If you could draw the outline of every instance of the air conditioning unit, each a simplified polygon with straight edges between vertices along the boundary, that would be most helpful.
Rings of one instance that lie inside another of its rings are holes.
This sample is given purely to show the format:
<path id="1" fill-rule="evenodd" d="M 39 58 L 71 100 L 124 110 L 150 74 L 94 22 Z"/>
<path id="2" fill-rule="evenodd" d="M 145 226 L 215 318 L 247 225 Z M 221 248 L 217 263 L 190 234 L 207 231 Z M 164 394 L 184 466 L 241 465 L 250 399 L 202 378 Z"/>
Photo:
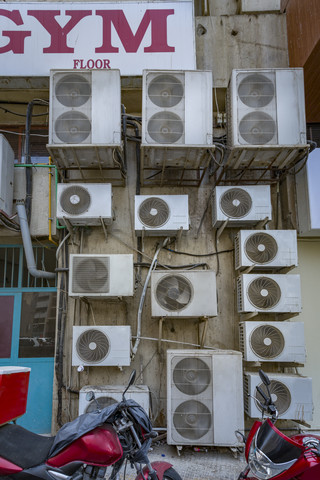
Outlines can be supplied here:
<path id="1" fill-rule="evenodd" d="M 4 135 L 0 134 L 0 208 L 4 213 L 10 217 L 12 215 L 13 201 L 13 190 L 14 168 L 14 152 L 9 143 Z"/>
<path id="2" fill-rule="evenodd" d="M 151 309 L 153 317 L 179 317 L 183 318 L 192 317 L 196 317 L 217 316 L 217 311 L 216 276 L 215 271 L 207 270 L 192 271 L 188 270 L 176 270 L 172 271 L 164 270 L 157 270 L 152 272 L 151 277 Z"/>
<path id="3" fill-rule="evenodd" d="M 78 166 L 113 166 L 113 148 L 121 146 L 121 103 L 120 70 L 103 69 L 82 71 L 68 70 L 50 70 L 50 77 L 49 140 L 47 147 L 49 151 L 62 168 L 66 168 Z"/>
<path id="4" fill-rule="evenodd" d="M 286 362 L 304 364 L 306 359 L 304 335 L 304 322 L 264 322 L 248 321 L 246 322 L 240 322 L 239 326 L 240 348 L 243 354 L 243 360 L 253 362 Z"/>
<path id="5" fill-rule="evenodd" d="M 239 444 L 234 431 L 244 429 L 242 394 L 242 357 L 240 352 L 228 350 L 167 350 L 167 443 L 173 445 L 203 445 L 234 446 Z"/>
<path id="6" fill-rule="evenodd" d="M 308 377 L 304 377 L 295 375 L 276 373 L 278 374 L 268 374 L 271 382 L 269 387 L 271 395 L 278 410 L 280 419 L 290 419 L 304 422 L 312 420 L 313 411 L 312 392 L 312 379 Z M 244 376 L 244 404 L 246 413 L 252 418 L 261 418 L 261 409 L 255 399 L 247 395 L 255 397 L 263 403 L 262 396 L 256 390 L 257 385 L 267 394 L 266 388 L 257 373 L 251 373 L 247 372 Z"/>
<path id="7" fill-rule="evenodd" d="M 130 366 L 130 353 L 131 331 L 130 326 L 73 326 L 72 356 L 72 365 L 77 366 L 81 365 L 86 366 Z"/>
<path id="8" fill-rule="evenodd" d="M 240 230 L 235 238 L 235 268 L 240 269 L 249 267 L 261 269 L 268 269 L 298 266 L 297 245 L 297 234 L 296 230 Z"/>
<path id="9" fill-rule="evenodd" d="M 65 219 L 75 226 L 93 226 L 97 225 L 101 226 L 102 220 L 105 225 L 111 224 L 113 216 L 112 209 L 112 189 L 111 184 L 88 183 L 84 184 L 72 183 L 65 184 L 58 183 L 57 188 L 57 218 L 61 224 L 66 224 Z"/>
<path id="10" fill-rule="evenodd" d="M 263 2 L 260 0 L 240 0 L 240 9 L 241 13 L 245 14 L 256 13 L 268 13 L 275 12 L 279 13 L 281 10 L 281 0 L 263 0 Z"/>
<path id="11" fill-rule="evenodd" d="M 253 225 L 267 218 L 270 220 L 272 216 L 270 185 L 255 185 L 253 186 L 243 186 L 239 187 L 221 186 L 215 187 L 212 198 L 212 215 L 213 227 L 218 227 L 226 221 L 228 226 Z"/>
<path id="12" fill-rule="evenodd" d="M 228 146 L 232 149 L 236 149 L 239 155 L 232 156 L 227 160 L 228 166 L 237 168 L 244 166 L 277 166 L 282 168 L 296 158 L 303 157 L 307 150 L 303 68 L 277 68 L 270 69 L 232 70 L 228 93 Z"/>
<path id="13" fill-rule="evenodd" d="M 142 128 L 142 148 L 148 152 L 149 165 L 154 167 L 160 165 L 191 168 L 196 168 L 200 166 L 204 156 L 208 159 L 207 148 L 212 145 L 212 72 L 206 71 L 177 71 L 173 70 L 163 71 L 143 70 Z"/>
<path id="14" fill-rule="evenodd" d="M 144 234 L 149 235 L 173 235 L 182 229 L 184 231 L 189 229 L 188 195 L 137 195 L 135 198 L 135 230 L 138 235 Z"/>
<path id="15" fill-rule="evenodd" d="M 241 313 L 247 312 L 282 313 L 286 312 L 291 313 L 296 313 L 301 312 L 301 302 L 300 275 L 292 274 L 262 274 L 241 274 L 237 280 L 237 290 L 238 312 Z"/>
<path id="16" fill-rule="evenodd" d="M 86 385 L 79 391 L 79 415 L 92 412 L 97 409 L 97 403 L 93 400 L 89 402 L 85 399 L 88 392 L 93 391 L 100 407 L 103 408 L 107 407 L 122 400 L 122 394 L 126 386 L 120 385 L 104 385 L 100 386 Z M 127 399 L 135 400 L 149 415 L 149 387 L 145 385 L 132 385 L 127 391 L 125 395 Z"/>
<path id="17" fill-rule="evenodd" d="M 87 297 L 93 299 L 100 299 L 110 297 L 133 296 L 133 254 L 114 254 L 110 255 L 100 254 L 71 254 L 69 262 L 69 296 L 74 297 Z"/>

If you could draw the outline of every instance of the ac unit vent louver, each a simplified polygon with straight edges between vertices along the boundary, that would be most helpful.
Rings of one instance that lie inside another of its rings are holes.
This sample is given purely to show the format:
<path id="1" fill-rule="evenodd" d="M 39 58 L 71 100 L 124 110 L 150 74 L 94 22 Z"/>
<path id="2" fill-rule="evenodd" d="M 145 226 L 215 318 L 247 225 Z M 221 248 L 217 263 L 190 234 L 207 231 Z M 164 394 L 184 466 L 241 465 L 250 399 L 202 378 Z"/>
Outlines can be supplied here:
<path id="1" fill-rule="evenodd" d="M 109 352 L 110 348 L 110 343 L 109 339 L 106 334 L 99 330 L 93 329 L 87 329 L 81 334 L 79 336 L 76 343 L 76 347 L 77 353 L 80 358 L 84 363 L 88 363 L 92 364 L 101 363 L 107 356 Z"/>
<path id="2" fill-rule="evenodd" d="M 103 396 L 99 396 L 98 403 L 100 408 L 102 409 L 114 404 L 115 403 L 117 403 L 117 400 L 111 397 Z M 90 413 L 96 411 L 98 407 L 97 408 L 97 404 L 95 400 L 92 400 L 88 405 L 85 412 L 82 413 Z"/>
<path id="3" fill-rule="evenodd" d="M 60 197 L 60 201 L 62 209 L 69 214 L 74 215 L 78 215 L 85 212 L 90 207 L 91 201 L 91 197 L 87 189 L 82 186 L 77 185 L 73 185 L 68 188 L 63 190 Z"/>
<path id="4" fill-rule="evenodd" d="M 169 207 L 167 202 L 162 199 L 158 197 L 150 197 L 143 201 L 140 206 L 138 212 L 139 218 L 141 222 L 144 225 L 151 228 L 154 227 L 158 228 L 164 225 L 168 221 L 170 213 Z"/>
<path id="5" fill-rule="evenodd" d="M 273 326 L 263 324 L 254 329 L 251 335 L 250 340 L 250 344 L 253 351 L 258 357 L 265 359 L 272 359 L 279 356 L 282 352 L 284 348 L 285 344 L 285 340 L 283 335 L 279 329 Z"/>
<path id="6" fill-rule="evenodd" d="M 148 89 L 148 96 L 152 103 L 162 108 L 170 108 L 175 106 L 183 99 L 184 91 L 184 86 L 181 80 L 176 76 L 168 74 L 160 74 L 153 79 L 150 83 Z"/>
<path id="7" fill-rule="evenodd" d="M 102 258 L 83 258 L 79 257 L 74 259 L 72 283 L 72 291 L 79 294 L 82 293 L 88 294 L 89 293 L 109 293 L 110 285 L 109 287 L 110 262 L 108 257 Z"/>
<path id="8" fill-rule="evenodd" d="M 162 307 L 170 311 L 178 311 L 184 309 L 191 301 L 193 292 L 192 285 L 188 279 L 180 275 L 166 275 L 158 284 L 156 290 L 156 296 L 157 300 Z"/>
<path id="9" fill-rule="evenodd" d="M 238 88 L 238 92 L 240 100 L 246 105 L 252 108 L 259 108 L 267 106 L 271 102 L 274 97 L 275 93 L 274 83 L 268 78 L 264 75 L 258 73 L 254 73 L 246 76 L 240 83 Z"/>
<path id="10" fill-rule="evenodd" d="M 79 107 L 86 103 L 91 97 L 91 87 L 90 83 L 86 77 L 76 74 L 68 74 L 59 79 L 55 88 L 55 94 L 58 101 L 65 106 L 74 108 Z"/>
<path id="11" fill-rule="evenodd" d="M 251 303 L 255 307 L 259 309 L 268 309 L 273 308 L 280 302 L 281 296 L 281 290 L 279 286 L 276 281 L 272 279 L 267 277 L 262 276 L 257 278 L 256 278 L 249 284 L 248 291 L 248 298 Z"/>
<path id="12" fill-rule="evenodd" d="M 256 263 L 263 264 L 268 263 L 274 259 L 277 254 L 278 250 L 277 242 L 275 240 L 272 236 L 266 233 L 260 233 L 252 234 L 247 240 L 245 246 L 245 252 L 248 257 L 251 261 Z"/>
<path id="13" fill-rule="evenodd" d="M 279 381 L 275 380 L 271 380 L 269 387 L 269 391 L 278 411 L 279 415 L 285 414 L 289 408 L 291 404 L 291 396 L 290 391 L 285 384 Z M 268 397 L 268 392 L 266 387 L 262 382 L 259 386 L 264 394 Z M 256 396 L 258 401 L 263 404 L 264 400 L 263 396 L 257 391 Z M 262 412 L 262 409 L 257 401 L 256 405 Z"/>
<path id="14" fill-rule="evenodd" d="M 227 216 L 233 218 L 241 218 L 247 215 L 250 211 L 252 207 L 252 201 L 251 197 L 248 192 L 243 189 L 239 188 L 231 188 L 222 195 L 220 199 L 220 203 L 222 212 Z"/>
<path id="15" fill-rule="evenodd" d="M 234 445 L 238 442 L 234 437 L 234 430 L 243 425 L 243 417 L 242 406 L 235 401 L 235 397 L 242 389 L 241 373 L 242 369 L 240 352 L 224 350 L 167 350 L 167 443 L 175 445 Z M 224 390 L 226 382 L 228 386 L 228 391 Z M 224 411 L 227 415 L 221 418 Z M 240 374 L 240 378 L 235 376 Z"/>

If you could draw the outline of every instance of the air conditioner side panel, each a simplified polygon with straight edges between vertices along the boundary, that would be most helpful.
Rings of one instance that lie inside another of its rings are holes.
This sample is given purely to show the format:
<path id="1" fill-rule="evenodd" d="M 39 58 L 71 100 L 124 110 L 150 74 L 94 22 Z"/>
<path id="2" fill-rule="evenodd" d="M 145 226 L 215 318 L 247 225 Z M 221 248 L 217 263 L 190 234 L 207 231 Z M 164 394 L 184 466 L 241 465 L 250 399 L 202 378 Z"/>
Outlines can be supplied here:
<path id="1" fill-rule="evenodd" d="M 282 69 L 276 70 L 277 111 L 278 123 L 278 137 L 280 145 L 297 145 L 306 144 L 306 126 L 305 111 L 304 86 L 303 69 L 296 68 L 294 69 Z"/>
<path id="2" fill-rule="evenodd" d="M 133 296 L 133 281 L 134 277 L 133 260 L 133 254 L 122 254 L 120 255 L 110 255 L 110 295 L 119 296 Z"/>
<path id="3" fill-rule="evenodd" d="M 13 200 L 13 189 L 14 167 L 14 152 L 9 143 L 6 139 L 4 135 L 0 134 L 0 209 L 4 211 L 8 216 L 12 216 Z"/>
<path id="4" fill-rule="evenodd" d="M 212 117 L 212 73 L 204 71 L 200 72 L 187 71 L 185 75 L 185 143 L 189 145 L 208 145 L 212 144 L 212 126 L 213 122 Z"/>
<path id="5" fill-rule="evenodd" d="M 240 352 L 229 352 L 225 354 L 217 354 L 213 356 L 213 412 L 214 424 L 213 428 L 214 436 L 214 444 L 222 446 L 234 446 L 239 443 L 234 432 L 237 430 L 244 431 L 243 401 L 242 366 L 242 356 Z"/>
<path id="6" fill-rule="evenodd" d="M 85 399 L 86 395 L 89 391 L 93 391 L 98 402 L 100 397 L 110 397 L 119 402 L 122 400 L 122 394 L 125 389 L 126 385 L 103 385 L 99 386 L 91 385 L 87 385 L 81 389 L 79 395 L 79 415 L 84 413 L 90 402 Z M 127 390 L 126 394 L 126 398 L 135 400 L 149 415 L 149 387 L 145 385 L 134 385 Z"/>

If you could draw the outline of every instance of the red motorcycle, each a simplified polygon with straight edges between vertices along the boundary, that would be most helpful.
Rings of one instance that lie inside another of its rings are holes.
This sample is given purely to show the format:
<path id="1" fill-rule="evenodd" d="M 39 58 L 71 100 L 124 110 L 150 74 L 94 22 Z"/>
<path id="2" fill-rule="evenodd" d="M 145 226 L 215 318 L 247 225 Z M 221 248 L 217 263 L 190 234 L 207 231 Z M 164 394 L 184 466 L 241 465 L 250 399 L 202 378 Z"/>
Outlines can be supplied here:
<path id="1" fill-rule="evenodd" d="M 245 451 L 245 456 L 248 463 L 244 471 L 239 475 L 238 480 L 248 479 L 249 480 L 266 480 L 270 479 L 279 480 L 315 480 L 320 479 L 320 436 L 300 434 L 289 437 L 285 435 L 274 426 L 278 416 L 278 412 L 271 396 L 269 387 L 270 381 L 267 375 L 260 369 L 259 374 L 263 384 L 262 387 L 257 386 L 257 391 L 264 403 L 255 398 L 262 410 L 262 421 L 256 421 L 253 425 L 246 440 Z M 263 420 L 265 410 L 271 417 Z"/>
<path id="2" fill-rule="evenodd" d="M 122 401 L 100 410 L 93 392 L 89 392 L 87 400 L 95 400 L 98 407 L 96 411 L 81 415 L 73 421 L 66 424 L 60 429 L 55 437 L 45 437 L 31 432 L 15 424 L 7 424 L 0 427 L 0 476 L 18 480 L 104 480 L 108 466 L 113 466 L 108 480 L 120 480 L 120 469 L 124 466 L 124 478 L 126 469 L 124 463 L 129 462 L 131 466 L 135 467 L 137 474 L 136 480 L 182 480 L 170 463 L 157 461 L 150 463 L 147 455 L 153 438 L 158 435 L 153 429 L 148 415 L 140 405 L 132 400 L 126 400 L 125 393 L 135 380 L 135 371 L 133 371 L 122 397 Z"/>

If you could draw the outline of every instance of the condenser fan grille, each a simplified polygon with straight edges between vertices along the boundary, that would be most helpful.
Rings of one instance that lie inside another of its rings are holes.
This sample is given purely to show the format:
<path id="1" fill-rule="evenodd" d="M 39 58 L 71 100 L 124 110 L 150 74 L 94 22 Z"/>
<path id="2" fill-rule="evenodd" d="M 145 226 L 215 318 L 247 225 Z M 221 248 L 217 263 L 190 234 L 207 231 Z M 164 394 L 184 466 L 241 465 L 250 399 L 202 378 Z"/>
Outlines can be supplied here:
<path id="1" fill-rule="evenodd" d="M 110 343 L 107 335 L 99 330 L 93 329 L 89 329 L 81 333 L 76 343 L 76 350 L 79 357 L 86 363 L 99 363 L 103 361 L 107 356 L 109 352 L 110 348 Z"/>
<path id="2" fill-rule="evenodd" d="M 264 112 L 257 111 L 253 111 L 244 116 L 241 120 L 239 124 L 239 133 L 240 137 L 239 141 L 244 140 L 246 144 L 255 145 L 262 145 L 271 143 L 273 144 L 277 142 L 274 140 L 276 133 L 276 124 L 273 118 L 268 114 Z"/>
<path id="3" fill-rule="evenodd" d="M 266 359 L 271 359 L 279 356 L 282 352 L 284 348 L 285 344 L 285 340 L 283 335 L 281 331 L 277 328 L 271 325 L 261 325 L 256 328 L 252 331 L 250 338 L 250 344 L 253 351 L 258 357 Z"/>
<path id="4" fill-rule="evenodd" d="M 181 82 L 176 76 L 164 74 L 155 77 L 150 83 L 148 89 L 148 96 L 151 101 L 156 105 L 163 108 L 168 108 L 173 107 L 179 103 L 183 97 L 184 93 L 184 87 Z"/>
<path id="5" fill-rule="evenodd" d="M 182 119 L 176 114 L 172 112 L 168 111 L 156 112 L 148 121 L 147 130 L 149 135 L 156 143 L 165 144 L 173 144 L 177 142 L 182 139 L 184 131 L 184 127 Z"/>
<path id="6" fill-rule="evenodd" d="M 67 107 L 79 107 L 85 104 L 91 96 L 91 87 L 90 83 L 87 78 L 84 78 L 84 76 L 76 74 L 70 74 L 62 77 L 57 83 L 55 89 L 55 95 L 58 101 L 63 105 Z"/>
<path id="7" fill-rule="evenodd" d="M 111 397 L 105 396 L 99 396 L 100 397 L 97 397 L 98 406 L 97 404 L 94 400 L 90 402 L 88 406 L 86 408 L 85 413 L 89 413 L 93 412 L 97 410 L 99 404 L 99 410 L 100 408 L 102 409 L 119 402 L 117 400 Z"/>
<path id="8" fill-rule="evenodd" d="M 275 92 L 274 83 L 268 78 L 264 75 L 255 73 L 246 76 L 240 83 L 238 89 L 238 93 L 239 97 L 244 104 L 252 108 L 259 108 L 267 106 L 274 98 Z"/>
<path id="9" fill-rule="evenodd" d="M 259 309 L 270 309 L 276 306 L 279 302 L 281 298 L 281 290 L 277 282 L 270 278 L 262 276 L 254 279 L 249 285 L 248 290 L 248 298 L 253 306 Z"/>
<path id="10" fill-rule="evenodd" d="M 247 215 L 250 211 L 252 207 L 252 200 L 250 195 L 244 190 L 240 188 L 232 188 L 224 192 L 220 200 L 220 207 L 223 213 L 227 216 L 233 218 L 241 218 Z"/>
<path id="11" fill-rule="evenodd" d="M 266 233 L 256 233 L 249 236 L 245 244 L 245 252 L 247 256 L 252 262 L 260 264 L 265 264 L 271 262 L 276 256 L 278 252 L 278 246 L 276 240 L 270 235 Z"/>
<path id="12" fill-rule="evenodd" d="M 190 440 L 198 440 L 206 434 L 207 434 L 211 427 L 212 421 L 212 415 L 206 405 L 201 402 L 194 400 L 188 400 L 179 405 L 174 412 L 173 417 L 173 424 L 178 433 L 183 437 Z"/>
<path id="13" fill-rule="evenodd" d="M 71 215 L 77 215 L 81 214 L 85 212 L 89 209 L 91 202 L 91 196 L 86 188 L 79 185 L 74 185 L 65 188 L 62 192 L 60 196 L 60 204 L 62 209 L 67 213 Z"/>
<path id="14" fill-rule="evenodd" d="M 141 204 L 139 208 L 139 218 L 142 224 L 148 227 L 158 228 L 164 225 L 168 221 L 170 214 L 169 206 L 164 200 L 157 197 L 152 197 L 144 200 Z"/>
<path id="15" fill-rule="evenodd" d="M 269 386 L 271 397 L 277 409 L 280 416 L 284 414 L 289 408 L 291 404 L 291 395 L 289 390 L 286 385 L 279 381 L 275 380 L 271 380 L 271 384 Z M 256 398 L 264 405 L 265 401 L 258 391 L 256 391 Z M 268 398 L 267 387 L 263 384 L 258 385 Z M 256 405 L 259 410 L 263 411 L 257 401 Z"/>
<path id="16" fill-rule="evenodd" d="M 180 275 L 172 275 L 168 274 L 161 279 L 157 285 L 156 290 L 156 298 L 159 304 L 165 309 L 169 311 L 178 311 L 183 309 L 187 307 L 191 300 L 193 291 L 191 282 L 185 277 Z"/>
<path id="17" fill-rule="evenodd" d="M 58 117 L 55 122 L 55 133 L 60 140 L 64 143 L 69 143 L 73 144 L 82 143 L 88 138 L 91 132 L 91 123 L 87 116 L 81 112 L 77 111 L 67 111 Z"/>
<path id="18" fill-rule="evenodd" d="M 98 258 L 79 258 L 75 257 L 73 260 L 72 288 L 74 293 L 109 293 L 110 287 L 110 282 L 109 273 L 110 269 L 109 262 L 109 256 L 102 259 Z"/>
<path id="19" fill-rule="evenodd" d="M 181 360 L 177 363 L 173 370 L 173 384 L 183 393 L 189 395 L 196 395 L 201 393 L 207 389 L 210 384 L 211 378 L 210 370 L 207 364 L 202 360 L 196 357 L 189 357 Z"/>

